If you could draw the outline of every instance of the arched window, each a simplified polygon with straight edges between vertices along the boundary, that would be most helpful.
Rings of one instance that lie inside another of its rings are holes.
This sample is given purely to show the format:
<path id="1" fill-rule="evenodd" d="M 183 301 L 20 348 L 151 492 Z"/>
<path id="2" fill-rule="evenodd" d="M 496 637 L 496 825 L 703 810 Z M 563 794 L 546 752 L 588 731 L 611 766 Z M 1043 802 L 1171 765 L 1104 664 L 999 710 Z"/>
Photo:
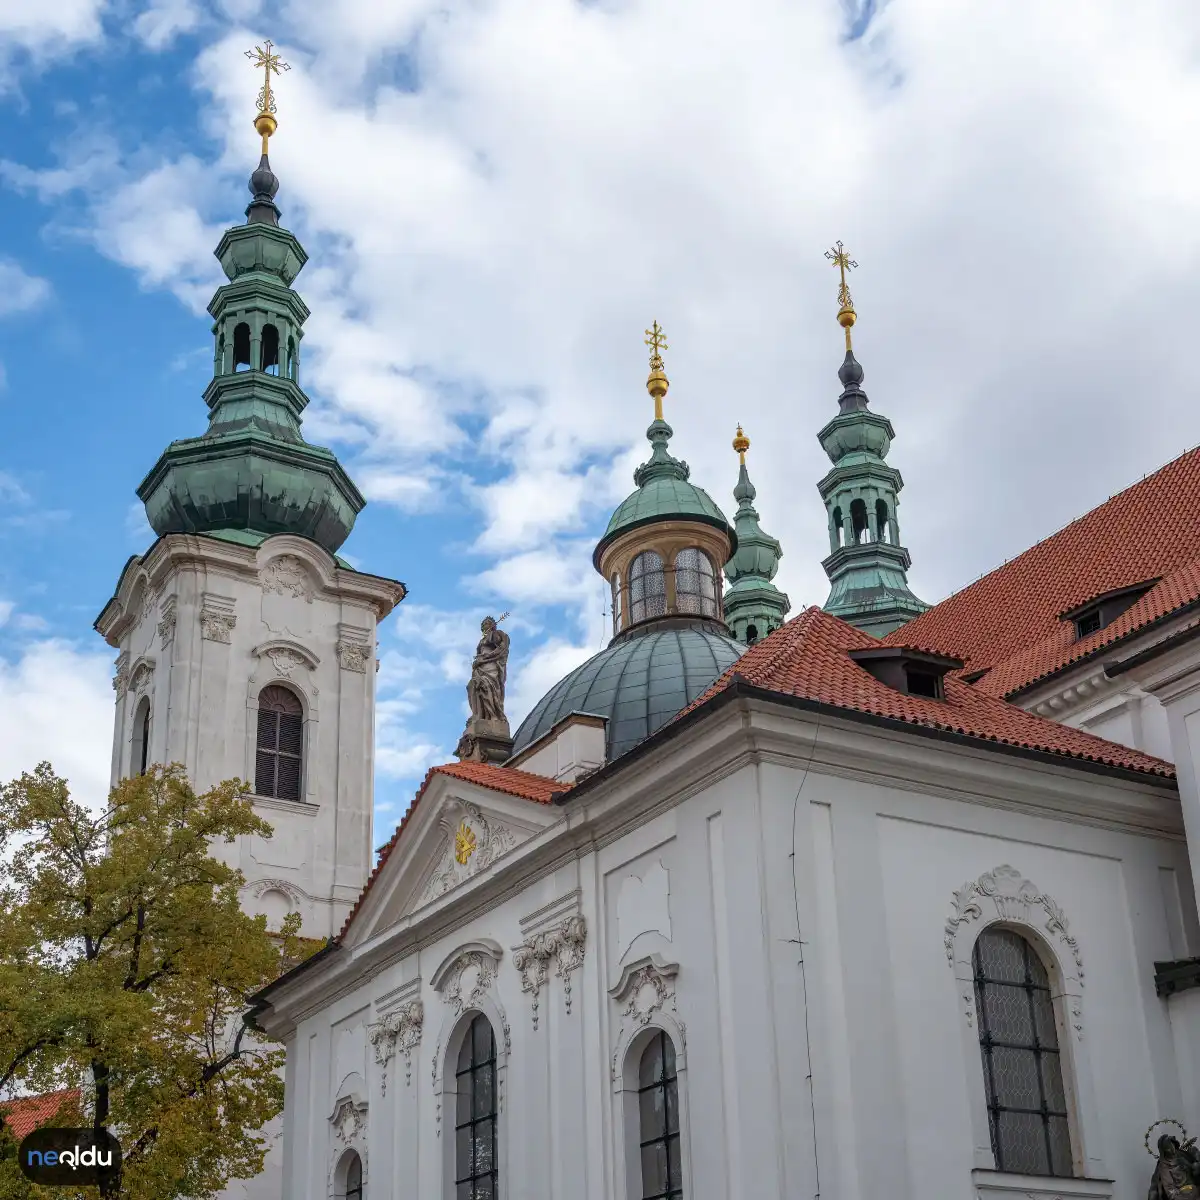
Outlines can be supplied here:
<path id="1" fill-rule="evenodd" d="M 289 337 L 287 344 L 287 377 L 294 381 L 298 379 L 298 361 L 296 343 L 294 338 Z"/>
<path id="2" fill-rule="evenodd" d="M 630 624 L 650 617 L 664 615 L 666 611 L 666 589 L 663 559 L 655 551 L 645 551 L 634 559 L 629 571 L 629 614 Z"/>
<path id="3" fill-rule="evenodd" d="M 351 1158 L 347 1167 L 345 1193 L 345 1200 L 363 1200 L 362 1171 L 362 1163 L 357 1153 L 351 1152 Z"/>
<path id="4" fill-rule="evenodd" d="M 1067 1177 L 1073 1174 L 1070 1135 L 1055 1014 L 1046 967 L 1028 939 L 1007 928 L 989 928 L 980 935 L 973 950 L 974 988 L 991 1138 L 997 1171 Z"/>
<path id="5" fill-rule="evenodd" d="M 845 544 L 845 535 L 842 510 L 839 505 L 832 510 L 830 535 L 831 539 L 831 550 L 835 551 Z"/>
<path id="6" fill-rule="evenodd" d="M 878 499 L 875 504 L 876 524 L 877 535 L 876 540 L 882 543 L 891 542 L 888 520 L 888 509 L 887 504 L 883 499 Z"/>
<path id="7" fill-rule="evenodd" d="M 642 1200 L 673 1200 L 683 1196 L 681 1160 L 678 1084 L 673 1043 L 665 1032 L 657 1031 L 647 1045 L 640 1060 L 638 1087 Z"/>
<path id="8" fill-rule="evenodd" d="M 456 1072 L 455 1173 L 456 1197 L 471 1200 L 493 1200 L 498 1185 L 497 1128 L 496 1046 L 492 1026 L 486 1017 L 481 1014 L 473 1018 L 459 1051 Z"/>
<path id="9" fill-rule="evenodd" d="M 622 608 L 623 600 L 620 577 L 619 573 L 614 572 L 611 578 L 613 629 L 614 635 L 620 631 L 622 622 Z"/>
<path id="10" fill-rule="evenodd" d="M 150 697 L 142 697 L 135 712 L 130 763 L 131 771 L 139 776 L 145 774 L 149 764 L 150 722 Z"/>
<path id="11" fill-rule="evenodd" d="M 301 702 L 293 692 L 283 686 L 273 685 L 263 689 L 259 697 L 255 790 L 258 795 L 296 801 L 300 800 L 303 730 L 303 714 Z"/>
<path id="12" fill-rule="evenodd" d="M 854 545 L 872 540 L 871 532 L 868 525 L 866 505 L 862 499 L 856 499 L 851 502 L 850 509 Z"/>
<path id="13" fill-rule="evenodd" d="M 750 624 L 747 628 L 746 640 L 748 645 L 752 645 L 758 641 L 758 631 L 756 625 Z"/>
<path id="14" fill-rule="evenodd" d="M 235 327 L 233 341 L 233 371 L 249 369 L 251 365 L 250 329 L 248 323 L 242 322 Z"/>
<path id="15" fill-rule="evenodd" d="M 267 373 L 278 375 L 280 370 L 279 365 L 280 340 L 278 328 L 272 324 L 265 324 L 262 331 L 261 352 L 261 370 Z"/>
<path id="16" fill-rule="evenodd" d="M 216 350 L 215 361 L 214 374 L 222 374 L 226 372 L 226 338 L 223 331 L 219 336 Z"/>
<path id="17" fill-rule="evenodd" d="M 715 572 L 711 559 L 700 548 L 691 547 L 678 551 L 675 560 L 676 607 L 679 612 L 694 613 L 715 618 L 719 615 Z"/>

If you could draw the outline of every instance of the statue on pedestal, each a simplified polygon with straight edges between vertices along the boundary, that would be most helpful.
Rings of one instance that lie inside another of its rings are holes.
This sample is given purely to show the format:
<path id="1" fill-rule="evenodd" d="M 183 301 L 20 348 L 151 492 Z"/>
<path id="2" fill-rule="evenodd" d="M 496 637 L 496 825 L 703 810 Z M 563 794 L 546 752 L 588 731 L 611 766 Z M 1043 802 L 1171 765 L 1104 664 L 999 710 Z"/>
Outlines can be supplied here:
<path id="1" fill-rule="evenodd" d="M 471 714 L 455 752 L 459 760 L 498 763 L 504 762 L 511 754 L 512 742 L 509 726 L 504 710 L 505 690 L 510 639 L 498 626 L 507 616 L 506 612 L 499 619 L 487 616 L 481 624 L 481 635 L 472 664 L 472 673 L 466 689 Z"/>

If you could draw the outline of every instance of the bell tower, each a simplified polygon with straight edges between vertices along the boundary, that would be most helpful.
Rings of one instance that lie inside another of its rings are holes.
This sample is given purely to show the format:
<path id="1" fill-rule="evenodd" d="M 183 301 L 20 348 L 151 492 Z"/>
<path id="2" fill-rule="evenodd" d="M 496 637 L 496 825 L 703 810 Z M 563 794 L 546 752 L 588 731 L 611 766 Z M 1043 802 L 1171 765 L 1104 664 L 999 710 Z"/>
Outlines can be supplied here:
<path id="1" fill-rule="evenodd" d="M 214 339 L 213 376 L 203 395 L 210 415 L 204 434 L 171 442 L 137 490 L 157 539 L 144 555 L 129 560 L 95 627 L 117 652 L 112 782 L 156 763 L 182 763 L 197 791 L 234 776 L 248 781 L 257 812 L 274 827 L 271 839 L 252 837 L 213 850 L 245 873 L 244 906 L 275 925 L 290 911 L 301 912 L 305 936 L 335 935 L 366 881 L 373 861 L 372 827 L 376 628 L 406 593 L 399 581 L 358 571 L 337 555 L 365 502 L 332 451 L 306 442 L 300 429 L 307 398 L 301 386 L 300 349 L 308 308 L 291 286 L 308 258 L 295 236 L 279 225 L 278 181 L 268 161 L 268 139 L 277 127 L 270 75 L 284 68 L 268 43 L 251 54 L 267 76 L 254 126 L 262 136 L 262 156 L 251 177 L 246 222 L 226 230 L 215 251 L 227 278 L 209 304 Z"/>
<path id="2" fill-rule="evenodd" d="M 876 636 L 884 636 L 930 607 L 910 592 L 906 574 L 912 560 L 900 540 L 897 497 L 904 484 L 899 471 L 885 462 L 895 432 L 887 418 L 869 410 L 868 397 L 862 389 L 863 369 L 853 355 L 851 329 L 857 319 L 846 280 L 846 271 L 856 266 L 839 242 L 826 255 L 840 271 L 838 321 L 845 333 L 846 355 L 838 374 L 843 387 L 838 413 L 817 435 L 834 466 L 817 485 L 827 510 L 831 554 L 822 563 L 832 587 L 823 609 Z"/>

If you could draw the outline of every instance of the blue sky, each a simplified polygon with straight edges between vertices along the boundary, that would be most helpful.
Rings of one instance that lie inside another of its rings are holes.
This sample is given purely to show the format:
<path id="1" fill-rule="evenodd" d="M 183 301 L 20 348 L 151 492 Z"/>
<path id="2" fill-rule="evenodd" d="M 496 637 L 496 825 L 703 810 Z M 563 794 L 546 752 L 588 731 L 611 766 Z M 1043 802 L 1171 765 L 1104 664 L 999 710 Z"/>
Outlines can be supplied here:
<path id="1" fill-rule="evenodd" d="M 1055 5 L 904 0 L 849 11 L 836 1 L 753 0 L 750 17 L 714 0 L 537 0 L 300 0 L 266 8 L 255 0 L 0 0 L 0 729 L 0 776 L 49 757 L 92 795 L 108 777 L 111 652 L 90 629 L 126 558 L 150 543 L 133 491 L 168 440 L 202 431 L 211 346 L 203 308 L 219 276 L 211 252 L 224 226 L 240 220 L 257 148 L 251 124 L 258 79 L 240 52 L 270 35 L 294 67 L 277 85 L 281 127 L 271 149 L 285 218 L 311 254 L 297 287 L 313 310 L 307 341 L 308 437 L 334 447 L 370 500 L 343 552 L 364 569 L 404 579 L 411 595 L 382 630 L 376 840 L 397 820 L 428 764 L 448 758 L 462 726 L 468 657 L 483 613 L 512 609 L 511 710 L 517 719 L 553 681 L 604 643 L 604 586 L 589 567 L 590 548 L 630 483 L 649 416 L 642 329 L 657 317 L 670 335 L 668 417 L 697 480 L 731 511 L 733 426 L 746 424 L 763 525 L 785 544 L 780 582 L 798 607 L 823 601 L 824 514 L 814 485 L 826 468 L 814 434 L 835 410 L 840 340 L 826 246 L 841 237 L 862 265 L 850 279 L 861 318 L 855 337 L 872 403 L 898 430 L 892 460 L 905 474 L 900 518 L 917 593 L 936 601 L 1200 439 L 1196 363 L 1180 349 L 1200 304 L 1200 169 L 1187 153 L 1199 94 L 1200 16 L 1183 0 L 1148 0 L 1135 15 L 1117 0 Z"/>

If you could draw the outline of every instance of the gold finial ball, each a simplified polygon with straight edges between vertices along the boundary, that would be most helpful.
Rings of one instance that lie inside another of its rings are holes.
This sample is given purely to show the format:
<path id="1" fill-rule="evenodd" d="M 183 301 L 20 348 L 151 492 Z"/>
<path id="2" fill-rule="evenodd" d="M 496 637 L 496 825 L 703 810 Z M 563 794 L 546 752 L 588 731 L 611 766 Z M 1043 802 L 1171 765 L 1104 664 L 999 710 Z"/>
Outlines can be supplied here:
<path id="1" fill-rule="evenodd" d="M 254 120 L 254 127 L 259 134 L 265 138 L 269 138 L 277 129 L 277 119 L 271 114 L 267 112 L 260 112 Z"/>
<path id="2" fill-rule="evenodd" d="M 661 367 L 653 367 L 647 380 L 647 390 L 652 397 L 659 399 L 666 395 L 669 387 L 669 382 Z"/>
<path id="3" fill-rule="evenodd" d="M 853 326 L 856 321 L 856 312 L 852 307 L 846 306 L 840 309 L 837 315 L 837 319 L 840 326 L 847 329 Z"/>
<path id="4" fill-rule="evenodd" d="M 739 425 L 737 428 L 737 433 L 732 443 L 733 450 L 742 456 L 750 447 L 750 439 L 744 435 L 743 428 Z"/>

